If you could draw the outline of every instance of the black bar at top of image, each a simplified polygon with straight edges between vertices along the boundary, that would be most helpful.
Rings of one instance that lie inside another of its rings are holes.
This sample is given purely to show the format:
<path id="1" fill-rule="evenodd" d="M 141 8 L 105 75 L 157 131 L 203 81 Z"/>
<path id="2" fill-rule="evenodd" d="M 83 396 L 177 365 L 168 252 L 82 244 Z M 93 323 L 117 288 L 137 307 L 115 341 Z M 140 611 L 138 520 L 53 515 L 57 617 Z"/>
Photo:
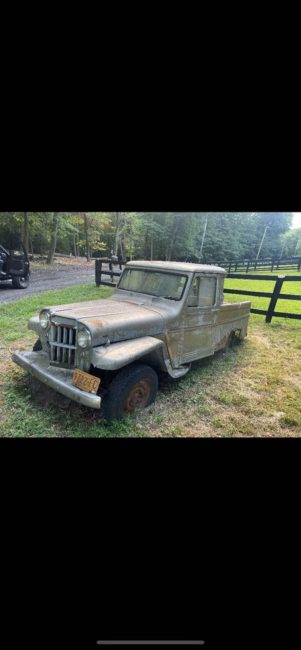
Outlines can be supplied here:
<path id="1" fill-rule="evenodd" d="M 115 646 L 125 646 L 136 645 L 155 646 L 159 645 L 164 646 L 173 646 L 171 645 L 184 646 L 188 645 L 191 646 L 204 646 L 205 642 L 204 640 L 98 640 L 96 645 L 103 646 L 108 646 L 106 645 Z"/>

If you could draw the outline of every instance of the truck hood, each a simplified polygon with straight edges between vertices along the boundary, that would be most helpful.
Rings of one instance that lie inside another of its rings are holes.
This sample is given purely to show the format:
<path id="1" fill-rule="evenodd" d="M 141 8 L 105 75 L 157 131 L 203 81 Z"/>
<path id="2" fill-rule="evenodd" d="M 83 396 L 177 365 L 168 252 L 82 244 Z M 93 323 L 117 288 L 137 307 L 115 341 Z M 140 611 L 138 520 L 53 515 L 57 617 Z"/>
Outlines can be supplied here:
<path id="1" fill-rule="evenodd" d="M 153 309 L 148 305 L 127 301 L 114 300 L 110 298 L 101 300 L 75 304 L 65 305 L 50 308 L 53 316 L 59 317 L 57 321 L 69 319 L 73 319 L 88 327 L 91 332 L 94 346 L 102 344 L 108 339 L 113 342 L 144 336 L 145 334 L 154 335 L 162 333 L 164 326 L 164 319 L 159 309 Z"/>

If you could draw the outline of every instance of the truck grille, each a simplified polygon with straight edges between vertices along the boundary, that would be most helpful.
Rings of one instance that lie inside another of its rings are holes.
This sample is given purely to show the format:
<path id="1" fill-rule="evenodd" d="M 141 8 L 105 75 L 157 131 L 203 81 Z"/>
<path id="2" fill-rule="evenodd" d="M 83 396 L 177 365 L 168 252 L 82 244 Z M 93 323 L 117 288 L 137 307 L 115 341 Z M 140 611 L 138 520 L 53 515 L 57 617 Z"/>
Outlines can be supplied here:
<path id="1" fill-rule="evenodd" d="M 51 363 L 70 368 L 74 368 L 75 364 L 76 336 L 76 328 L 70 326 L 51 324 L 49 340 L 50 348 L 50 359 Z"/>

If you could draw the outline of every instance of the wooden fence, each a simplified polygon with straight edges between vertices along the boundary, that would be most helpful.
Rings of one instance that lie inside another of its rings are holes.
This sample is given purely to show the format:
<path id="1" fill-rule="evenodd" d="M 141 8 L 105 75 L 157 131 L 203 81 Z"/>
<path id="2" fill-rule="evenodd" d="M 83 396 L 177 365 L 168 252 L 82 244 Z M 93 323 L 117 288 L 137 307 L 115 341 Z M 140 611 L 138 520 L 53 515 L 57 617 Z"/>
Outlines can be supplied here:
<path id="1" fill-rule="evenodd" d="M 231 278 L 251 280 L 264 280 L 272 281 L 275 283 L 273 292 L 265 292 L 237 289 L 224 289 L 225 293 L 250 296 L 265 297 L 270 298 L 269 308 L 266 310 L 251 308 L 251 313 L 266 315 L 265 323 L 270 323 L 273 317 L 278 317 L 294 319 L 301 319 L 301 314 L 295 314 L 275 311 L 278 299 L 285 300 L 301 300 L 301 295 L 281 293 L 282 286 L 284 282 L 296 281 L 301 282 L 301 276 L 284 276 L 262 275 L 231 273 L 228 273 L 227 278 Z"/>
<path id="2" fill-rule="evenodd" d="M 255 259 L 222 261 L 218 260 L 208 262 L 208 263 L 220 266 L 228 270 L 229 273 L 239 271 L 247 273 L 251 270 L 258 270 L 262 268 L 268 269 L 269 267 L 271 272 L 274 270 L 292 270 L 301 271 L 301 257 L 291 257 L 289 258 L 268 258 L 256 260 Z"/>
<path id="3" fill-rule="evenodd" d="M 116 286 L 117 282 L 114 282 L 114 277 L 120 277 L 122 270 L 122 262 L 116 262 L 109 258 L 97 258 L 95 261 L 95 281 L 97 286 L 104 285 L 110 286 L 112 287 Z M 102 276 L 111 276 L 111 281 L 103 280 Z M 119 270 L 114 270 L 113 266 L 119 266 Z M 108 265 L 109 269 L 103 268 L 103 264 Z"/>

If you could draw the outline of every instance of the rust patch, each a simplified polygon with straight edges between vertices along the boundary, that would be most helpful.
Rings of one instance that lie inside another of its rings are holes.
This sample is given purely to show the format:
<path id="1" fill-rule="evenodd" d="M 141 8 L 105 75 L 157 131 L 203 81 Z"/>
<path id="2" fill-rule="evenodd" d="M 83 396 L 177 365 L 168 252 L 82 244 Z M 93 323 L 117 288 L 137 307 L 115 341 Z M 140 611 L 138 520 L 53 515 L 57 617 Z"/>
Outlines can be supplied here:
<path id="1" fill-rule="evenodd" d="M 89 317 L 88 322 L 89 326 L 91 326 L 97 328 L 101 328 L 106 327 L 107 324 L 106 321 L 101 320 L 97 318 L 90 319 Z"/>

